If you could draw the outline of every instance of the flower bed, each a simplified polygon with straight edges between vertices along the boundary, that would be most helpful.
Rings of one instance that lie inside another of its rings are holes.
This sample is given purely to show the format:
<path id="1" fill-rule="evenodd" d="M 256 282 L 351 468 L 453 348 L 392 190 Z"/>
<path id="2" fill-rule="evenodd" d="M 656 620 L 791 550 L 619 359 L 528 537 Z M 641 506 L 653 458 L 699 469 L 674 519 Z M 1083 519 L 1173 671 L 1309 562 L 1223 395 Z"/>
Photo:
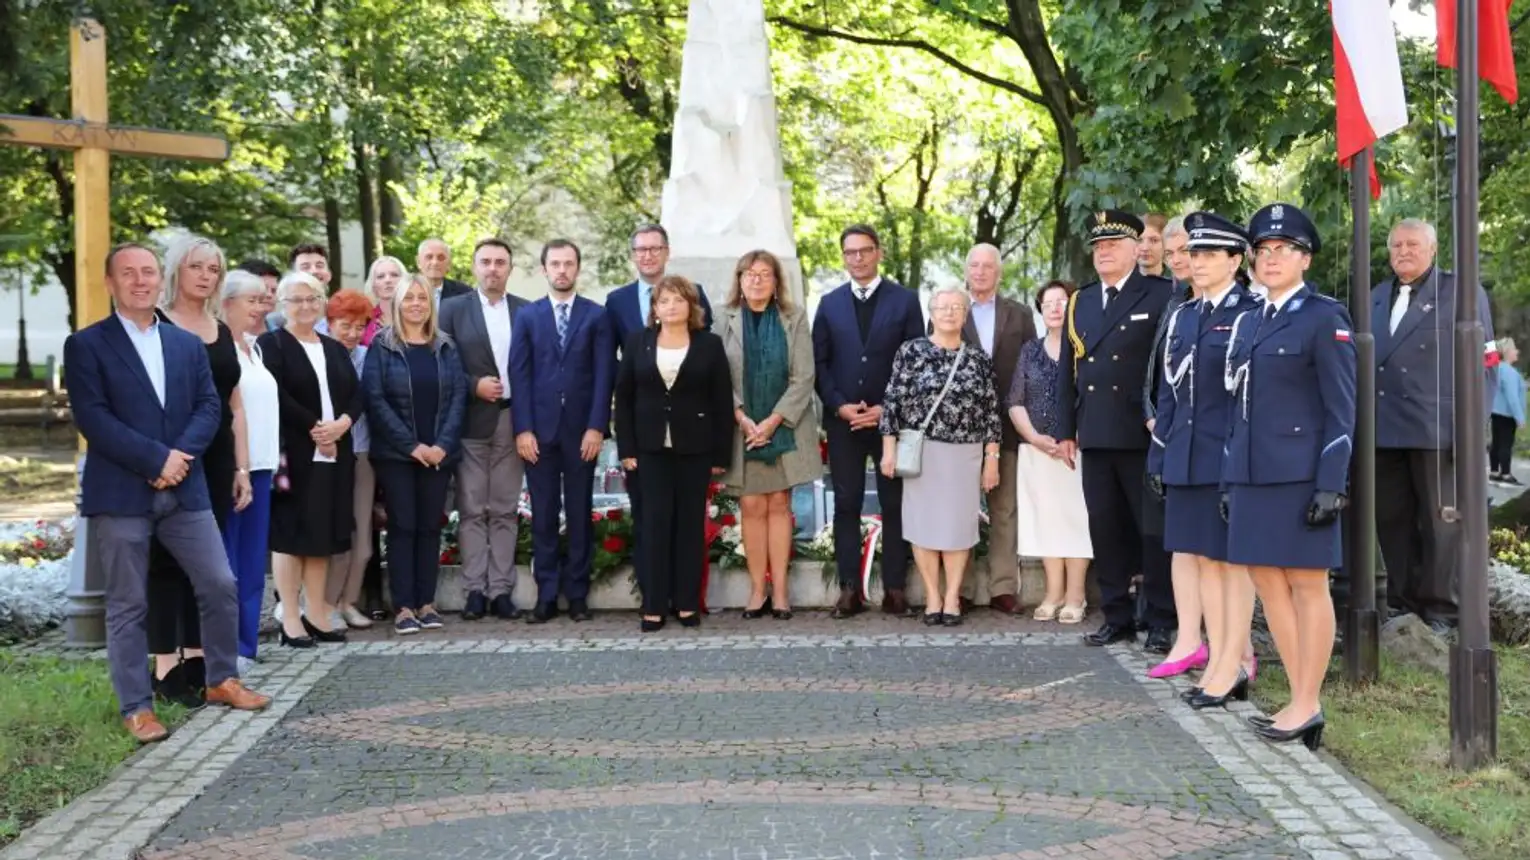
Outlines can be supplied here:
<path id="1" fill-rule="evenodd" d="M 61 623 L 64 617 L 73 543 L 72 523 L 52 524 L 40 521 L 30 524 L 0 524 L 0 644 L 33 637 Z"/>

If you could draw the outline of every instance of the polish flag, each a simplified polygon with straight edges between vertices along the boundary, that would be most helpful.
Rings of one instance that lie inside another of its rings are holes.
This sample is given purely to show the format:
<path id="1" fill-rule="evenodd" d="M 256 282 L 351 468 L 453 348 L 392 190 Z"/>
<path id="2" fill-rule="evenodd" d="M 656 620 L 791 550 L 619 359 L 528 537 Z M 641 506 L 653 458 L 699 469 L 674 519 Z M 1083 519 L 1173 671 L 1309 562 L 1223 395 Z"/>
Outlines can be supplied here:
<path id="1" fill-rule="evenodd" d="M 1332 0 L 1329 4 L 1334 26 L 1333 37 L 1335 56 L 1338 153 L 1340 163 L 1347 166 L 1354 156 L 1382 137 L 1407 125 L 1408 119 L 1402 76 L 1389 0 Z M 1370 182 L 1373 199 L 1380 196 L 1380 182 L 1371 159 Z"/>
<path id="2" fill-rule="evenodd" d="M 1517 102 L 1518 88 L 1513 54 L 1509 12 L 1513 0 L 1479 0 L 1478 43 L 1480 77 L 1492 84 L 1507 102 Z M 1443 67 L 1455 68 L 1457 64 L 1457 3 L 1453 0 L 1436 3 L 1437 37 L 1437 63 Z"/>

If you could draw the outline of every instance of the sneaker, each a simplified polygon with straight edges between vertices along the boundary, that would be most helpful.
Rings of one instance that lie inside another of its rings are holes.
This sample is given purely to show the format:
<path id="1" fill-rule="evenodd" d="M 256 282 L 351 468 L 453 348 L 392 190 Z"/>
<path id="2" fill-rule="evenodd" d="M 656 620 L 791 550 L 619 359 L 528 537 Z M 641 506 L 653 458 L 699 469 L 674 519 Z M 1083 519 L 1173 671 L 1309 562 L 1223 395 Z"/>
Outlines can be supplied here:
<path id="1" fill-rule="evenodd" d="M 424 611 L 417 618 L 420 627 L 428 630 L 441 629 L 444 625 L 442 619 L 435 611 Z"/>
<path id="2" fill-rule="evenodd" d="M 237 667 L 240 677 L 245 677 L 253 672 L 257 664 L 254 659 L 241 655 L 237 657 Z"/>
<path id="3" fill-rule="evenodd" d="M 1506 474 L 1499 477 L 1502 483 L 1514 486 L 1519 486 L 1521 483 L 1516 477 L 1511 474 Z"/>
<path id="4" fill-rule="evenodd" d="M 420 622 L 415 618 L 411 616 L 406 616 L 395 621 L 394 626 L 394 630 L 397 635 L 407 635 L 419 633 L 422 628 Z"/>
<path id="5" fill-rule="evenodd" d="M 342 610 L 341 615 L 346 626 L 353 629 L 364 629 L 369 628 L 373 625 L 373 621 L 359 611 L 353 606 L 347 606 Z"/>

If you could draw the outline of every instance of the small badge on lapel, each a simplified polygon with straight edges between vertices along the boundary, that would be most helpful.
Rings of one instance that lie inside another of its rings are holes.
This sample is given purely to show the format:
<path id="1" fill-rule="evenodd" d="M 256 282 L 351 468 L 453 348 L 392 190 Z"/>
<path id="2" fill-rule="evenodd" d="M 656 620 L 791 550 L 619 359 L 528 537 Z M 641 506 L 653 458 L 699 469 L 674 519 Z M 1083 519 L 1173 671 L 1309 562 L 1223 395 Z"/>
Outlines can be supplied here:
<path id="1" fill-rule="evenodd" d="M 1431 311 L 1434 306 L 1430 303 L 1424 303 L 1420 308 L 1422 313 L 1427 313 Z"/>

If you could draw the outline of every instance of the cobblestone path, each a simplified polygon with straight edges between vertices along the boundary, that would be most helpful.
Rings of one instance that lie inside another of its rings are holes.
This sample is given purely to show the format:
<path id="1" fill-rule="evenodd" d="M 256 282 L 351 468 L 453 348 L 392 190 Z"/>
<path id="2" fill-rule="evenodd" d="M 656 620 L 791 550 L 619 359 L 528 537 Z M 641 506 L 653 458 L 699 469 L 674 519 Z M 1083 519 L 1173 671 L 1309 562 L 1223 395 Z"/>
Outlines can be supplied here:
<path id="1" fill-rule="evenodd" d="M 265 715 L 204 711 L 165 744 L 143 752 L 111 783 L 48 820 L 2 854 L 3 860 L 226 860 L 340 860 L 556 858 L 930 858 L 1297 858 L 1450 856 L 1374 801 L 1324 759 L 1299 748 L 1265 746 L 1242 726 L 1249 707 L 1195 715 L 1178 702 L 1176 687 L 1140 677 L 1145 661 L 1136 649 L 1084 649 L 1072 635 L 1007 631 L 924 634 L 909 624 L 834 634 L 733 635 L 727 625 L 639 639 L 635 634 L 362 642 L 306 654 L 274 653 L 251 682 L 279 697 Z"/>

